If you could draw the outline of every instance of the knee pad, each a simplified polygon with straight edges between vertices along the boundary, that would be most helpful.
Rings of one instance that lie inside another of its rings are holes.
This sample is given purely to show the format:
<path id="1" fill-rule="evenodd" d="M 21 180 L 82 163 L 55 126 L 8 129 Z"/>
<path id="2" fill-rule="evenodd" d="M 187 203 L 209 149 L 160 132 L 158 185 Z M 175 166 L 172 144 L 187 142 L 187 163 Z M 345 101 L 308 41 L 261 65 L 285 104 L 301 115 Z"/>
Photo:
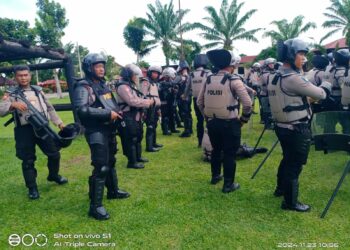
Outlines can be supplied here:
<path id="1" fill-rule="evenodd" d="M 102 178 L 106 177 L 110 169 L 108 166 L 103 166 L 98 170 L 96 172 L 96 176 Z"/>
<path id="2" fill-rule="evenodd" d="M 34 159 L 31 159 L 27 160 L 23 160 L 22 163 L 22 167 L 23 169 L 27 169 L 34 168 L 35 159 L 34 161 Z"/>

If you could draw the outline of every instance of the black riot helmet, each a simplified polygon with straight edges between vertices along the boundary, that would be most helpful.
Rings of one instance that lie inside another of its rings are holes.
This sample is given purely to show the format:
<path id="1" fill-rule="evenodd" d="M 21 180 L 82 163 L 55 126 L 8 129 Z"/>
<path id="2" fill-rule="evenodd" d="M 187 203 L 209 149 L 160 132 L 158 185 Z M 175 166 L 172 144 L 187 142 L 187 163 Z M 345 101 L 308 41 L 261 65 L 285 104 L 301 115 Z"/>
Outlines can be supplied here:
<path id="1" fill-rule="evenodd" d="M 79 124 L 75 123 L 72 123 L 67 125 L 57 134 L 61 137 L 60 138 L 59 146 L 63 148 L 67 147 L 71 144 L 73 139 L 74 139 L 78 136 L 80 132 L 80 128 Z"/>
<path id="2" fill-rule="evenodd" d="M 103 63 L 105 66 L 107 61 L 106 58 L 102 54 L 96 53 L 89 53 L 89 54 L 85 56 L 82 62 L 82 68 L 84 72 L 87 77 L 91 77 L 95 76 L 94 70 L 93 69 L 93 65 L 94 65 L 98 63 Z"/>
<path id="3" fill-rule="evenodd" d="M 208 57 L 209 60 L 214 67 L 220 70 L 225 68 L 229 66 L 235 66 L 238 62 L 238 58 L 240 61 L 240 58 L 232 52 L 224 49 L 213 49 L 215 50 L 211 50 L 206 53 Z"/>
<path id="4" fill-rule="evenodd" d="M 295 67 L 295 61 L 297 53 L 301 52 L 305 52 L 306 53 L 309 51 L 308 44 L 302 40 L 297 38 L 293 38 L 295 39 L 289 39 L 283 42 L 284 41 L 278 41 L 277 46 L 278 61 L 285 62 L 290 64 Z"/>
<path id="5" fill-rule="evenodd" d="M 327 54 L 327 57 L 330 63 L 333 63 L 334 61 L 333 53 L 331 52 Z"/>
<path id="6" fill-rule="evenodd" d="M 333 54 L 334 60 L 337 66 L 342 66 L 347 67 L 349 66 L 350 54 L 349 49 L 340 49 L 338 50 L 333 52 Z"/>
<path id="7" fill-rule="evenodd" d="M 126 66 L 122 68 L 120 75 L 123 79 L 124 80 L 131 83 L 132 82 L 132 78 L 135 74 L 136 75 L 138 79 L 142 77 L 143 77 L 142 71 L 141 70 L 137 65 L 133 64 L 127 64 Z"/>
<path id="8" fill-rule="evenodd" d="M 316 69 L 323 70 L 329 65 L 329 61 L 327 57 L 324 55 L 314 55 L 312 58 L 311 62 L 312 64 Z"/>
<path id="9" fill-rule="evenodd" d="M 193 62 L 193 65 L 195 69 L 201 67 L 202 67 L 206 68 L 209 62 L 209 60 L 206 54 L 196 54 Z"/>
<path id="10" fill-rule="evenodd" d="M 190 68 L 189 65 L 186 60 L 180 60 L 179 65 L 177 71 L 177 72 L 181 72 L 183 69 L 187 69 L 189 72 Z"/>

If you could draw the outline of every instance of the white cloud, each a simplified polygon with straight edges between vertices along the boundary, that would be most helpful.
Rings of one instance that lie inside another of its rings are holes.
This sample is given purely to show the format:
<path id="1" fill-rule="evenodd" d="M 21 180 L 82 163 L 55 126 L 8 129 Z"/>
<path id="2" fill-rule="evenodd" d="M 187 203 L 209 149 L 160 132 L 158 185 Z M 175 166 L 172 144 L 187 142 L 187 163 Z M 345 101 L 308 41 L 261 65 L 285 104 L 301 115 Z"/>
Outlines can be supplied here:
<path id="1" fill-rule="evenodd" d="M 65 30 L 66 35 L 63 39 L 64 44 L 70 41 L 77 42 L 82 45 L 88 47 L 90 51 L 105 51 L 109 54 L 113 55 L 119 63 L 125 64 L 136 61 L 136 57 L 130 49 L 125 46 L 122 32 L 129 19 L 135 16 L 140 17 L 146 17 L 147 8 L 147 4 L 156 2 L 153 0 L 124 0 L 126 1 L 106 0 L 90 1 L 84 0 L 55 0 L 66 8 L 69 25 Z M 264 28 L 268 30 L 274 28 L 269 24 L 274 20 L 279 20 L 285 18 L 289 20 L 298 15 L 305 15 L 305 21 L 312 21 L 317 23 L 317 29 L 309 31 L 304 37 L 314 37 L 317 42 L 326 32 L 321 26 L 325 18 L 322 14 L 331 2 L 327 0 L 310 1 L 302 0 L 267 0 L 263 1 L 257 0 L 246 0 L 243 12 L 254 8 L 258 10 L 247 23 L 246 28 L 251 29 L 259 27 Z M 36 13 L 35 0 L 0 0 L 0 16 L 18 19 L 27 20 L 33 25 Z M 181 0 L 181 7 L 190 9 L 185 21 L 193 22 L 197 21 L 202 22 L 202 19 L 206 14 L 204 7 L 210 5 L 219 8 L 222 0 Z M 258 34 L 259 43 L 243 41 L 235 42 L 234 46 L 241 53 L 249 55 L 254 55 L 259 53 L 263 49 L 270 45 L 269 39 L 261 38 L 262 32 Z M 156 64 L 164 64 L 165 60 L 160 47 L 144 58 L 146 61 Z M 196 35 L 200 31 L 193 31 L 183 36 L 205 42 Z M 326 41 L 331 41 L 340 38 L 342 34 L 338 34 Z M 178 1 L 174 0 L 175 9 L 178 7 Z M 161 0 L 162 3 L 168 3 L 168 1 Z"/>

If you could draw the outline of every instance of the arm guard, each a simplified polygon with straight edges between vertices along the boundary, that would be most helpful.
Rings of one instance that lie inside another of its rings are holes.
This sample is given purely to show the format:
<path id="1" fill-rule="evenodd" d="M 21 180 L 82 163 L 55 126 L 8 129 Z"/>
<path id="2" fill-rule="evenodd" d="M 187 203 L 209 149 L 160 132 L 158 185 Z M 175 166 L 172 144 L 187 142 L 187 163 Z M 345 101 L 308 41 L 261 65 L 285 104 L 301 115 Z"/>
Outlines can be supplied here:
<path id="1" fill-rule="evenodd" d="M 81 120 L 94 119 L 105 122 L 107 122 L 111 120 L 111 112 L 112 111 L 103 109 L 95 108 L 89 106 L 89 94 L 87 88 L 83 86 L 77 86 L 74 93 L 74 107 L 76 110 L 78 115 Z"/>

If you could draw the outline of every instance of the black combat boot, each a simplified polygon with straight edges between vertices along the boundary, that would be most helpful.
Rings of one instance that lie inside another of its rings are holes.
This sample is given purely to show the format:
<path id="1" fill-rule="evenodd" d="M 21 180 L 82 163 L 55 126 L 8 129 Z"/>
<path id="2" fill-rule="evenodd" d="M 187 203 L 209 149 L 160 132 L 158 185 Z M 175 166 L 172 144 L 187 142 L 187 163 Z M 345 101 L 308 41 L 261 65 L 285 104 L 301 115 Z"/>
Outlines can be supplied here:
<path id="1" fill-rule="evenodd" d="M 60 185 L 66 184 L 68 181 L 68 179 L 58 174 L 59 172 L 60 157 L 54 157 L 56 158 L 50 157 L 48 157 L 48 164 L 49 174 L 47 178 L 48 181 L 55 182 Z"/>
<path id="2" fill-rule="evenodd" d="M 122 199 L 127 198 L 131 195 L 129 193 L 119 189 L 118 185 L 118 181 L 115 167 L 113 167 L 109 169 L 109 172 L 106 178 L 105 184 L 107 189 L 107 199 Z"/>
<path id="3" fill-rule="evenodd" d="M 292 180 L 286 181 L 284 187 L 284 201 L 282 202 L 281 207 L 284 210 L 291 210 L 299 212 L 309 212 L 311 208 L 308 204 L 304 204 L 298 201 L 298 179 L 294 179 Z"/>
<path id="4" fill-rule="evenodd" d="M 28 189 L 28 197 L 33 200 L 38 199 L 40 197 L 37 187 L 35 186 L 36 187 L 32 187 Z"/>
<path id="5" fill-rule="evenodd" d="M 188 118 L 188 129 L 191 135 L 192 133 L 193 135 L 193 122 L 192 117 L 190 118 Z"/>
<path id="6" fill-rule="evenodd" d="M 150 161 L 148 159 L 141 156 L 142 154 L 142 146 L 140 142 L 139 141 L 136 145 L 136 146 L 137 162 L 146 163 Z"/>
<path id="7" fill-rule="evenodd" d="M 222 190 L 223 193 L 229 193 L 234 191 L 240 188 L 240 185 L 238 183 L 234 183 L 233 180 L 234 179 L 228 179 L 224 178 L 224 182 Z"/>
<path id="8" fill-rule="evenodd" d="M 172 134 L 169 129 L 169 120 L 168 118 L 164 118 L 164 120 L 163 118 L 161 122 L 161 126 L 163 134 L 164 135 L 170 135 Z"/>
<path id="9" fill-rule="evenodd" d="M 217 184 L 219 182 L 223 179 L 223 176 L 219 175 L 215 176 L 212 176 L 210 183 L 213 185 Z"/>
<path id="10" fill-rule="evenodd" d="M 28 161 L 23 161 L 22 164 L 22 171 L 25 182 L 25 184 L 28 189 L 28 197 L 31 199 L 38 199 L 40 196 L 37 187 L 36 179 L 37 175 L 37 172 L 34 166 L 34 161 L 30 160 Z"/>
<path id="11" fill-rule="evenodd" d="M 280 197 L 284 195 L 283 184 L 282 180 L 281 178 L 277 178 L 277 185 L 273 195 L 276 197 Z"/>
<path id="12" fill-rule="evenodd" d="M 183 138 L 190 137 L 191 135 L 190 129 L 189 126 L 189 119 L 186 118 L 184 122 L 184 128 L 185 128 L 183 132 L 184 133 L 181 133 L 179 137 Z"/>
<path id="13" fill-rule="evenodd" d="M 137 162 L 137 154 L 136 145 L 132 144 L 130 148 L 130 151 L 128 157 L 128 161 L 127 168 L 142 169 L 144 168 L 144 165 L 142 164 L 143 163 Z"/>
<path id="14" fill-rule="evenodd" d="M 98 220 L 106 220 L 110 218 L 109 214 L 103 206 L 102 203 L 105 180 L 104 178 L 93 177 L 92 180 L 91 190 L 90 192 L 92 195 L 91 199 L 89 212 L 88 215 Z"/>
<path id="15" fill-rule="evenodd" d="M 163 147 L 163 145 L 161 144 L 159 144 L 155 141 L 157 140 L 156 137 L 157 139 L 156 131 L 154 131 L 153 142 L 153 147 L 155 148 L 159 148 L 159 149 Z"/>
<path id="16" fill-rule="evenodd" d="M 155 148 L 153 147 L 154 139 L 154 133 L 152 129 L 148 128 L 147 127 L 146 134 L 146 151 L 149 152 L 158 152 L 159 150 L 159 148 Z"/>

